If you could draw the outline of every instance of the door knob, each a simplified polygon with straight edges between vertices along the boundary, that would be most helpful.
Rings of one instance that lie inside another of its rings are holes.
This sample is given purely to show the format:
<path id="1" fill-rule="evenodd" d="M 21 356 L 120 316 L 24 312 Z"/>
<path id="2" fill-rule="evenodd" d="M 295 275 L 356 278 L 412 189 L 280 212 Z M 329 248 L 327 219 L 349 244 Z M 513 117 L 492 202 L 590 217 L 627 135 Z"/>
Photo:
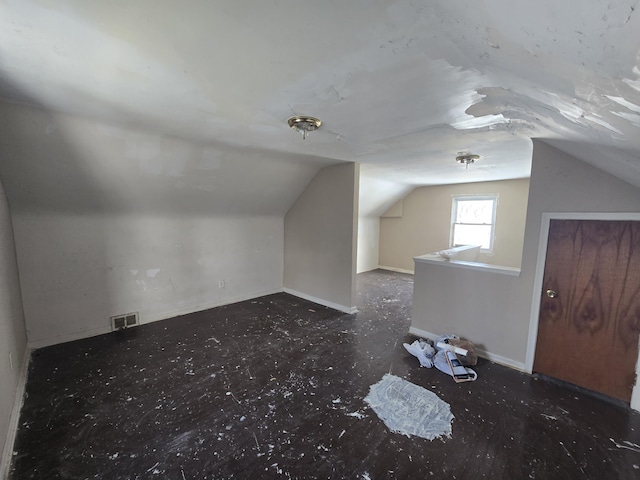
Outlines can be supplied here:
<path id="1" fill-rule="evenodd" d="M 553 298 L 557 297 L 557 292 L 553 290 L 549 289 L 546 290 L 546 295 L 551 298 Z"/>

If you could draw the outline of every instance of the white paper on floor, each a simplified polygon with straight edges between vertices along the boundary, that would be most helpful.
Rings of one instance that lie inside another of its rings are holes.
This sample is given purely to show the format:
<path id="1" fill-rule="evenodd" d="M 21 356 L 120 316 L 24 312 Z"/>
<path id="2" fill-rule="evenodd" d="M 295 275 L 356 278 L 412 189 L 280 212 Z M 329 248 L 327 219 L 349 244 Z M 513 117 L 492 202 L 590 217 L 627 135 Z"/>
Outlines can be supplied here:
<path id="1" fill-rule="evenodd" d="M 369 394 L 364 399 L 391 431 L 409 436 L 413 435 L 430 440 L 443 436 L 451 437 L 451 422 L 454 417 L 451 412 L 449 404 L 440 399 L 436 394 L 391 374 L 385 374 L 381 381 L 371 386 Z"/>

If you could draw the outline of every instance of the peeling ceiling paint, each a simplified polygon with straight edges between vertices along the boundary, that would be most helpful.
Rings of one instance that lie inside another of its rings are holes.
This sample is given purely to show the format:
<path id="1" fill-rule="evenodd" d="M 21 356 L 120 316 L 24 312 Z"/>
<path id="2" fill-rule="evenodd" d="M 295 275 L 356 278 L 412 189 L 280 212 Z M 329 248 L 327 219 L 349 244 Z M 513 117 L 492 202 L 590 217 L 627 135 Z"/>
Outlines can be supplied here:
<path id="1" fill-rule="evenodd" d="M 300 161 L 357 161 L 367 166 L 367 174 L 404 184 L 419 185 L 496 180 L 529 176 L 532 137 L 548 139 L 569 152 L 640 187 L 640 2 L 587 0 L 516 2 L 507 0 L 469 1 L 333 1 L 302 3 L 292 0 L 275 1 L 193 0 L 187 5 L 176 0 L 89 2 L 81 0 L 5 0 L 0 2 L 0 99 L 88 118 L 131 132 L 124 155 L 133 158 L 142 175 L 168 177 L 205 192 L 217 186 L 202 180 L 202 171 L 213 177 L 222 166 L 219 150 L 245 148 L 274 155 L 300 155 Z M 323 127 L 304 141 L 287 127 L 286 120 L 291 114 L 309 114 L 323 119 Z M 147 140 L 150 133 L 202 145 L 197 156 L 179 142 L 163 147 Z M 478 153 L 482 160 L 466 171 L 453 161 L 459 151 Z M 170 148 L 186 148 L 188 155 Z"/>

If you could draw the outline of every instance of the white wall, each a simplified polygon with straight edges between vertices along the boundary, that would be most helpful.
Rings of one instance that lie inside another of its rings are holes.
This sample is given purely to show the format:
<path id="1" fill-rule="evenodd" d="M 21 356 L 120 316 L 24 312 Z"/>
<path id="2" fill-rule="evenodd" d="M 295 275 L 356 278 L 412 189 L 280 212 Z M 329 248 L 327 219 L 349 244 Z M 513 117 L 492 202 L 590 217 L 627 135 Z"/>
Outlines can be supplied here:
<path id="1" fill-rule="evenodd" d="M 358 220 L 357 264 L 357 273 L 366 272 L 378 268 L 379 250 L 379 243 L 380 221 L 379 217 L 360 216 Z"/>
<path id="2" fill-rule="evenodd" d="M 180 217 L 135 215 L 33 215 L 19 214 L 14 219 L 29 342 L 36 346 L 110 331 L 110 316 L 139 310 L 142 323 L 279 291 L 282 287 L 283 257 L 283 220 L 278 217 Z M 225 288 L 219 288 L 219 281 L 225 281 Z"/>
<path id="3" fill-rule="evenodd" d="M 313 179 L 286 215 L 285 226 L 284 289 L 291 293 L 346 312 L 355 312 L 356 298 L 355 286 L 359 167 L 355 162 L 323 168 Z"/>
<path id="4" fill-rule="evenodd" d="M 29 343 L 37 346 L 109 331 L 109 316 L 139 310 L 142 323 L 281 290 L 283 285 L 284 241 L 284 215 L 326 160 L 215 144 L 207 145 L 167 135 L 161 135 L 37 109 L 0 103 L 0 170 L 12 211 Z M 217 288 L 220 280 L 225 280 L 225 288 Z"/>
<path id="5" fill-rule="evenodd" d="M 16 394 L 20 394 L 19 386 L 25 361 L 26 337 L 14 243 L 14 239 L 9 210 L 2 183 L 0 181 L 0 453 L 4 452 L 0 466 L 0 478 L 4 478 L 3 474 L 8 469 L 11 456 L 14 424 L 18 411 L 13 411 L 16 400 Z M 10 354 L 13 366 L 10 361 Z"/>
<path id="6" fill-rule="evenodd" d="M 413 333 L 433 337 L 448 333 L 455 333 L 474 342 L 478 350 L 493 360 L 524 370 L 524 360 L 522 356 L 523 328 L 525 322 L 509 321 L 504 312 L 516 312 L 522 307 L 515 285 L 519 278 L 504 274 L 453 267 L 446 262 L 431 264 L 416 262 L 415 268 L 412 329 Z M 501 292 L 497 299 L 496 292 Z"/>
<path id="7" fill-rule="evenodd" d="M 333 162 L 315 157 L 254 150 L 241 145 L 204 144 L 165 134 L 156 134 L 125 126 L 117 127 L 89 119 L 8 104 L 0 102 L 0 140 L 2 147 L 0 168 L 12 213 L 104 213 L 156 215 L 203 216 L 284 215 L 309 182 L 321 167 Z"/>
<path id="8" fill-rule="evenodd" d="M 380 215 L 411 190 L 413 186 L 390 181 L 383 178 L 376 177 L 364 164 L 360 171 L 358 221 L 357 259 L 357 273 L 365 272 L 378 268 L 379 261 Z"/>
<path id="9" fill-rule="evenodd" d="M 437 334 L 453 332 L 478 343 L 480 347 L 512 365 L 522 368 L 527 364 L 527 353 L 532 349 L 528 342 L 531 319 L 532 304 L 539 303 L 539 294 L 533 291 L 536 273 L 541 224 L 543 212 L 640 212 L 640 190 L 629 184 L 536 140 L 534 146 L 521 272 L 519 278 L 454 268 L 444 272 L 442 266 L 430 266 L 423 283 L 417 276 L 414 297 L 412 328 Z"/>

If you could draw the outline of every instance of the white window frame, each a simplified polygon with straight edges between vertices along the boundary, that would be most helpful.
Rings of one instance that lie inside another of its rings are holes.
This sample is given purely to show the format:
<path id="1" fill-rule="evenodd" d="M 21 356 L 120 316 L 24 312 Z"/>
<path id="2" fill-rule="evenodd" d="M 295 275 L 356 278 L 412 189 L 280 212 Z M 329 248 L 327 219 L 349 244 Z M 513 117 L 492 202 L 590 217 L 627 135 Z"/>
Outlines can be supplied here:
<path id="1" fill-rule="evenodd" d="M 487 194 L 485 195 L 452 195 L 451 223 L 450 228 L 450 239 L 449 243 L 450 247 L 455 247 L 454 242 L 454 233 L 456 222 L 458 203 L 460 201 L 466 201 L 489 200 L 493 201 L 493 207 L 490 240 L 490 244 L 489 248 L 481 248 L 479 252 L 492 254 L 494 247 L 495 231 L 498 200 L 498 194 Z"/>

